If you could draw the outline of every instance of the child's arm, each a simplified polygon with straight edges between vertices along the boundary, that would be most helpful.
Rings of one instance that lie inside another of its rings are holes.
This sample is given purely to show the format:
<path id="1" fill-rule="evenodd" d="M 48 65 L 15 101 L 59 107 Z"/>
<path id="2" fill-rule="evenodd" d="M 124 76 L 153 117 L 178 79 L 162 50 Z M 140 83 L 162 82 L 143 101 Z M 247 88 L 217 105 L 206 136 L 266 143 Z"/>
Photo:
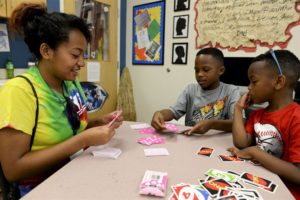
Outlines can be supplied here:
<path id="1" fill-rule="evenodd" d="M 299 184 L 300 184 L 300 164 L 294 164 L 283 160 L 272 155 L 268 153 L 256 146 L 252 146 L 239 151 L 237 148 L 233 147 L 229 148 L 228 150 L 233 154 L 241 158 L 254 159 L 256 160 L 267 169 L 277 174 L 281 177 L 286 179 L 294 183 Z"/>
<path id="2" fill-rule="evenodd" d="M 244 108 L 247 108 L 249 103 L 249 99 L 248 94 L 244 94 L 236 104 L 235 106 L 234 113 L 233 126 L 232 124 L 233 141 L 234 145 L 239 148 L 244 148 L 250 146 L 252 142 L 252 137 L 246 131 L 244 125 L 244 121 L 242 112 Z"/>
<path id="3" fill-rule="evenodd" d="M 169 121 L 173 119 L 174 119 L 174 115 L 172 111 L 168 109 L 162 109 L 164 110 L 156 111 L 154 114 L 152 118 L 151 124 L 153 128 L 154 127 L 157 130 L 161 130 L 165 129 L 165 121 Z"/>
<path id="4" fill-rule="evenodd" d="M 204 134 L 205 133 L 211 129 L 222 130 L 222 131 L 231 132 L 232 130 L 232 120 L 202 120 L 198 122 L 197 123 L 193 128 L 183 134 L 188 135 L 190 135 L 194 133 L 200 134 Z"/>

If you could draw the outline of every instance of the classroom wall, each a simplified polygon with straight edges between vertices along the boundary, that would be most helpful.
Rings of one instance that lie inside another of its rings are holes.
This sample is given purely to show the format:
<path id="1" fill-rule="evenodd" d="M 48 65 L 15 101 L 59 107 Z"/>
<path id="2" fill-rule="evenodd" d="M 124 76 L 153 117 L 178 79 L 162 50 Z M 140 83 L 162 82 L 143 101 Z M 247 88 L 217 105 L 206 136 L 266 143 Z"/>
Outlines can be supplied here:
<path id="1" fill-rule="evenodd" d="M 29 60 L 33 60 L 33 58 L 26 44 L 21 36 L 17 35 L 9 35 L 10 52 L 0 52 L 0 70 L 5 68 L 5 64 L 8 58 L 12 59 L 12 60 L 14 64 L 15 68 L 27 68 L 27 64 Z M 50 12 L 59 11 L 59 0 L 53 0 L 49 1 L 50 0 L 46 1 L 48 10 Z M 3 23 L 7 24 L 8 23 L 8 19 L 6 18 L 0 18 L 0 23 Z M 0 73 L 0 78 L 5 78 L 1 71 Z"/>
<path id="2" fill-rule="evenodd" d="M 195 49 L 195 37 L 194 24 L 195 12 L 193 9 L 195 0 L 191 0 L 190 10 L 188 11 L 174 13 L 174 1 L 166 1 L 166 6 L 165 47 L 165 52 L 164 65 L 132 65 L 132 24 L 133 6 L 153 2 L 149 0 L 137 0 L 133 1 L 127 1 L 127 9 L 126 50 L 126 66 L 129 67 L 133 84 L 133 89 L 136 107 L 137 117 L 138 121 L 150 123 L 152 116 L 155 111 L 169 106 L 174 104 L 179 94 L 187 84 L 196 82 L 194 76 L 194 59 L 198 49 Z M 189 38 L 175 39 L 172 38 L 173 22 L 173 15 L 182 15 L 186 14 L 190 15 L 189 20 Z M 172 65 L 172 42 L 188 42 L 188 60 L 187 65 Z M 293 37 L 290 41 L 287 49 L 295 53 L 300 59 L 300 51 L 299 47 L 300 41 L 300 25 L 291 29 Z M 241 57 L 254 57 L 268 50 L 264 47 L 258 47 L 256 52 L 248 53 L 243 51 L 229 52 L 227 50 L 223 50 L 224 56 Z M 179 123 L 184 123 L 181 119 Z M 170 72 L 167 71 L 169 68 Z M 279 47 L 274 47 L 275 49 Z"/>

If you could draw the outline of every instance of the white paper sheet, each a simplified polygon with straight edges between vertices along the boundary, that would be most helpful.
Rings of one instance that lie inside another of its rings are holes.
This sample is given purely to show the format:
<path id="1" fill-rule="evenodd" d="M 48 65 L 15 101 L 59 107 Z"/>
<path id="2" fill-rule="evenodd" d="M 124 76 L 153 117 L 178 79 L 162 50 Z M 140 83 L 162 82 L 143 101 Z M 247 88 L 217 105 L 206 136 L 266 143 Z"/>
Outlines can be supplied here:
<path id="1" fill-rule="evenodd" d="M 87 62 L 87 81 L 92 82 L 100 82 L 100 77 L 101 67 L 99 62 Z"/>

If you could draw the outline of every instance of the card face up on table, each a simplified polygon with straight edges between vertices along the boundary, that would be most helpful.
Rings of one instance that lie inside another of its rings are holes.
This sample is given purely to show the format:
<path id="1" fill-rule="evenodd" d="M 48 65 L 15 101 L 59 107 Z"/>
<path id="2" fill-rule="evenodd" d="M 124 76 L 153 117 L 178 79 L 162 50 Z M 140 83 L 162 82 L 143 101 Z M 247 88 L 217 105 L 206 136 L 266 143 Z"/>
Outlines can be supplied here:
<path id="1" fill-rule="evenodd" d="M 162 156 L 169 155 L 169 153 L 167 149 L 165 148 L 146 148 L 148 149 L 144 149 L 145 156 Z"/>

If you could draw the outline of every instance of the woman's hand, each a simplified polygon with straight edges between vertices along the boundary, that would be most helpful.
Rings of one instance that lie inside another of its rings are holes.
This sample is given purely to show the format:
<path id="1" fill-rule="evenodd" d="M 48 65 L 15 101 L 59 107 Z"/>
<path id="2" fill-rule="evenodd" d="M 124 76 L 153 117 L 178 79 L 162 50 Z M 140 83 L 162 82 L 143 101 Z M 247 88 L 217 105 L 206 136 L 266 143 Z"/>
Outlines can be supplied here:
<path id="1" fill-rule="evenodd" d="M 115 121 L 114 123 L 116 128 L 117 128 L 122 124 L 123 120 L 122 112 L 120 115 L 118 113 L 122 111 L 115 111 L 113 112 L 112 112 L 103 116 L 102 116 L 101 120 L 103 124 L 108 124 L 118 115 L 119 115 Z"/>
<path id="2" fill-rule="evenodd" d="M 83 132 L 82 135 L 84 142 L 85 146 L 92 146 L 101 145 L 105 144 L 111 140 L 115 133 L 115 129 L 119 126 L 117 123 L 115 123 L 111 125 L 113 126 L 103 125 L 105 126 L 99 126 L 91 128 L 88 129 Z"/>

